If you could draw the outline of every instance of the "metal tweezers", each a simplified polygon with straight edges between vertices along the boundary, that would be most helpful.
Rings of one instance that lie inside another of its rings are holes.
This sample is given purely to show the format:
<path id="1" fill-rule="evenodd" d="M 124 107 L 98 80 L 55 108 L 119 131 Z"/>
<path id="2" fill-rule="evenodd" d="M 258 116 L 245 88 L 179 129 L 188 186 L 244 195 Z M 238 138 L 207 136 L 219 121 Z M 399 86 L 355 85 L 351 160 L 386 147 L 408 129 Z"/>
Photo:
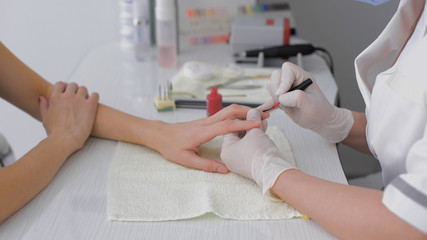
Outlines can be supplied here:
<path id="1" fill-rule="evenodd" d="M 244 89 L 252 89 L 261 87 L 263 86 L 257 85 L 252 85 L 250 84 L 246 85 L 242 85 L 230 86 L 233 84 L 240 81 L 244 80 L 259 79 L 263 79 L 268 78 L 271 76 L 263 75 L 260 75 L 256 76 L 242 76 L 233 78 L 228 81 L 224 83 L 217 84 L 207 87 L 207 91 L 208 90 L 215 87 L 216 88 L 225 88 Z"/>

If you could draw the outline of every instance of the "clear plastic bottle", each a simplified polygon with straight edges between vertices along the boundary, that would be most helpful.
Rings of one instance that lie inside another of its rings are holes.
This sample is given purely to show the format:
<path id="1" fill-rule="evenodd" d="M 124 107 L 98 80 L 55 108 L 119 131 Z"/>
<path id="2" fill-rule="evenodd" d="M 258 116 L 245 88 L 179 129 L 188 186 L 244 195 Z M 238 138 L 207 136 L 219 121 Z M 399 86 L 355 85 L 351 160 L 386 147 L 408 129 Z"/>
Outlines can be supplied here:
<path id="1" fill-rule="evenodd" d="M 134 38 L 134 43 L 136 58 L 139 61 L 146 61 L 151 59 L 150 47 L 151 47 L 150 19 L 150 7 L 149 0 L 133 0 L 133 16 Z"/>
<path id="2" fill-rule="evenodd" d="M 132 14 L 132 8 L 133 4 L 132 0 L 118 0 L 119 10 L 119 18 L 120 30 L 119 28 L 121 46 L 125 48 L 131 48 L 133 45 L 133 35 Z"/>
<path id="3" fill-rule="evenodd" d="M 159 66 L 167 68 L 176 68 L 178 64 L 177 63 L 177 37 L 175 4 L 175 0 L 156 0 L 156 5 L 155 9 L 156 17 L 156 32 L 157 54 L 157 58 Z"/>

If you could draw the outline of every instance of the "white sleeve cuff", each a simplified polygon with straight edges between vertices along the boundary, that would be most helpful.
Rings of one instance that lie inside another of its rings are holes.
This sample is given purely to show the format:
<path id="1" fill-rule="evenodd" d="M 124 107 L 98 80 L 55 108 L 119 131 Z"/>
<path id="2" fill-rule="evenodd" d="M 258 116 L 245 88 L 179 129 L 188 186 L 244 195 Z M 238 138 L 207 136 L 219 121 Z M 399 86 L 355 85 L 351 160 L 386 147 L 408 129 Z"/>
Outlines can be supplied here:
<path id="1" fill-rule="evenodd" d="M 400 218 L 411 225 L 416 228 L 423 233 L 427 234 L 427 195 L 423 192 L 414 187 L 406 182 L 405 180 L 400 177 L 396 177 L 386 188 L 384 192 L 382 201 L 385 206 L 392 212 Z"/>

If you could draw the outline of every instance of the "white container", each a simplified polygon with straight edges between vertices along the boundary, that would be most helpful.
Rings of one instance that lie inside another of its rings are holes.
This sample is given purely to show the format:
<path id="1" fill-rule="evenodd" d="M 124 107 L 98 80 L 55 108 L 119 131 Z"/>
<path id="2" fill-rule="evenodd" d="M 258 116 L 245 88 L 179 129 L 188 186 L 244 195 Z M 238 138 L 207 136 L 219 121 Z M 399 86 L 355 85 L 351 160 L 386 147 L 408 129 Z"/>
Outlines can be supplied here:
<path id="1" fill-rule="evenodd" d="M 134 43 L 134 36 L 133 23 L 132 8 L 133 4 L 132 0 L 120 0 L 118 1 L 119 9 L 119 27 L 120 41 L 122 46 L 126 48 L 128 48 L 133 47 Z"/>
<path id="2" fill-rule="evenodd" d="M 177 63 L 177 38 L 175 0 L 156 0 L 156 5 L 155 9 L 156 17 L 156 33 L 157 53 L 157 57 L 158 65 L 162 67 L 169 68 L 176 68 L 178 64 Z"/>
<path id="3" fill-rule="evenodd" d="M 138 61 L 146 61 L 151 59 L 151 54 L 150 49 L 151 45 L 150 14 L 150 5 L 149 0 L 134 0 L 133 5 L 133 25 L 135 54 Z"/>

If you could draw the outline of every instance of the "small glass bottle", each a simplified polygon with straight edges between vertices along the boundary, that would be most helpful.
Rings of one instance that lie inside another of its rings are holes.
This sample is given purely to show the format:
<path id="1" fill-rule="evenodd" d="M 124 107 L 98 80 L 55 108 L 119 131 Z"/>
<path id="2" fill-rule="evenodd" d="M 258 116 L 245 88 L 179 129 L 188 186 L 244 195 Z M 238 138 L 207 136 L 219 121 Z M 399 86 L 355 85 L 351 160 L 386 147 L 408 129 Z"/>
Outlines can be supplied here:
<path id="1" fill-rule="evenodd" d="M 157 58 L 159 66 L 167 68 L 176 68 L 178 64 L 177 63 L 177 37 L 175 5 L 175 0 L 156 0 L 156 5 L 155 9 L 156 17 L 156 32 L 157 54 Z"/>
<path id="2" fill-rule="evenodd" d="M 210 94 L 207 95 L 207 115 L 210 116 L 214 115 L 216 113 L 222 109 L 222 95 L 218 93 L 218 92 L 217 88 L 211 88 L 211 90 Z"/>

